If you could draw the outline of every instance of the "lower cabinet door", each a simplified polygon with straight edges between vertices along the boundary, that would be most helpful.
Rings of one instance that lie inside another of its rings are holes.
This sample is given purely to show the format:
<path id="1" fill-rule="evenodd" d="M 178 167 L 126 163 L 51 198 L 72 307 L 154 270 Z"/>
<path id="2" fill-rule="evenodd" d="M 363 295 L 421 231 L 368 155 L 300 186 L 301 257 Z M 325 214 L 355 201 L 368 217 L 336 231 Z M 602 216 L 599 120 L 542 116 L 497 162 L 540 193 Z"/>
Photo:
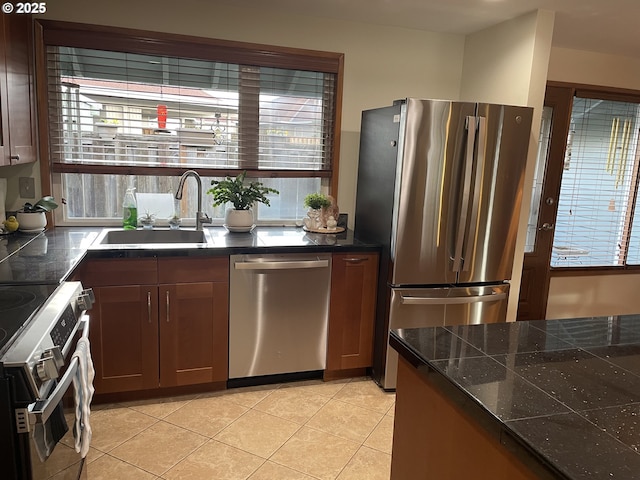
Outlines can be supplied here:
<path id="1" fill-rule="evenodd" d="M 227 341 L 228 287 L 227 282 L 200 282 L 196 283 L 181 283 L 170 285 L 160 285 L 159 290 L 160 368 L 160 387 L 166 387 L 223 381 L 227 380 L 228 353 Z"/>
<path id="2" fill-rule="evenodd" d="M 91 322 L 90 337 L 95 373 L 94 386 L 98 394 L 158 388 L 158 286 L 131 285 L 125 286 L 93 287 L 96 301 L 90 313 Z"/>
<path id="3" fill-rule="evenodd" d="M 332 371 L 371 367 L 372 359 L 378 268 L 378 254 L 346 253 L 343 254 L 333 254 L 332 261 L 331 292 L 327 360 L 327 370 Z"/>

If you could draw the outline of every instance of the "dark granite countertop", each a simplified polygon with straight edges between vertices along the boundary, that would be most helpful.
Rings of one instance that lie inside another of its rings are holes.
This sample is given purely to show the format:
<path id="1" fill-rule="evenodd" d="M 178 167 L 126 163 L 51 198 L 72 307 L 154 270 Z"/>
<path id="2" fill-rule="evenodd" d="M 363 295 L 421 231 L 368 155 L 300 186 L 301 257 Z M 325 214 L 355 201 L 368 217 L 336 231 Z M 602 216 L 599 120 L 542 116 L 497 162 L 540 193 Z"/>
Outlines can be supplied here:
<path id="1" fill-rule="evenodd" d="M 410 329 L 392 330 L 390 343 L 399 353 L 445 392 L 451 400 L 470 414 L 503 444 L 534 469 L 542 467 L 552 478 L 638 480 L 640 476 L 640 315 L 624 316 Z"/>
<path id="2" fill-rule="evenodd" d="M 213 241 L 209 244 L 195 248 L 184 248 L 167 245 L 148 245 L 137 247 L 117 245 L 95 249 L 91 247 L 103 228 L 99 227 L 57 227 L 38 234 L 29 234 L 18 232 L 0 237 L 0 284 L 21 283 L 57 283 L 65 279 L 77 264 L 87 256 L 93 258 L 114 258 L 152 256 L 176 256 L 222 255 L 256 253 L 331 252 L 348 251 L 379 251 L 377 245 L 362 242 L 354 238 L 352 230 L 347 230 L 338 234 L 324 234 L 310 233 L 295 227 L 257 227 L 250 233 L 229 233 L 222 227 L 207 228 Z"/>

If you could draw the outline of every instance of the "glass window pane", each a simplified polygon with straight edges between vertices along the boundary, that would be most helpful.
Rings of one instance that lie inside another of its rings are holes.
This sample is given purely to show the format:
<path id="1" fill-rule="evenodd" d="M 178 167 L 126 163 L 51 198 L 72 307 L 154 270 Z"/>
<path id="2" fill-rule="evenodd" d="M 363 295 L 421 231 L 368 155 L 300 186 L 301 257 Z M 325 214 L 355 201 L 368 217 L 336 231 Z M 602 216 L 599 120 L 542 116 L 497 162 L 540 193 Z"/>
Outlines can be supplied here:
<path id="1" fill-rule="evenodd" d="M 122 215 L 122 197 L 130 185 L 145 198 L 162 198 L 162 207 L 150 203 L 151 213 L 164 218 L 169 210 L 186 219 L 193 219 L 196 208 L 195 182 L 188 181 L 183 201 L 173 204 L 165 201 L 177 188 L 175 169 L 237 169 L 301 170 L 324 171 L 331 169 L 336 74 L 330 73 L 236 64 L 213 61 L 59 46 L 47 46 L 47 62 L 51 156 L 53 163 L 73 163 L 82 171 L 82 165 L 121 167 L 124 172 L 130 167 L 169 167 L 174 169 L 171 176 L 115 175 L 79 173 L 57 173 L 56 178 L 67 204 L 61 209 L 62 223 L 105 222 L 117 223 Z M 256 209 L 257 223 L 295 223 L 305 216 L 303 200 L 308 193 L 328 190 L 321 177 L 289 178 L 284 171 L 282 177 L 260 179 L 267 185 L 281 192 L 271 200 L 271 208 L 260 204 Z M 215 224 L 222 224 L 225 206 L 213 208 L 207 195 L 203 193 L 203 210 L 213 218 Z M 252 148 L 252 157 L 239 155 L 245 145 Z M 211 178 L 203 178 L 203 191 L 209 190 Z M 159 225 L 167 219 L 157 218 Z"/>
<path id="2" fill-rule="evenodd" d="M 83 174 L 62 174 L 63 192 L 66 203 L 63 207 L 64 220 L 75 221 L 90 219 L 97 219 L 110 223 L 117 223 L 122 217 L 122 202 L 127 188 L 135 188 L 138 199 L 138 216 L 148 213 L 155 215 L 158 225 L 163 225 L 173 213 L 193 224 L 197 207 L 197 183 L 193 180 L 188 178 L 184 186 L 183 197 L 180 201 L 173 200 L 180 178 L 172 176 L 138 176 Z M 269 194 L 270 206 L 259 204 L 254 207 L 257 223 L 267 224 L 272 223 L 297 223 L 305 216 L 306 210 L 303 204 L 305 196 L 310 193 L 322 191 L 321 178 L 269 178 L 249 179 L 245 181 L 260 181 L 266 186 L 277 189 L 281 194 Z M 206 193 L 210 188 L 212 180 L 223 179 L 202 177 L 202 208 L 213 220 L 213 225 L 222 225 L 227 205 L 212 207 L 212 197 Z M 143 208 L 139 194 L 166 194 L 172 211 L 167 215 L 166 201 L 148 204 L 148 208 Z"/>
<path id="3" fill-rule="evenodd" d="M 542 113 L 541 126 L 538 144 L 538 151 L 534 175 L 532 196 L 525 246 L 525 253 L 530 253 L 534 251 L 537 234 L 537 229 L 540 204 L 543 188 L 546 167 L 550 142 L 553 108 L 549 106 L 545 106 Z"/>
<path id="4" fill-rule="evenodd" d="M 637 144 L 638 118 L 638 104 L 632 103 L 580 98 L 575 98 L 571 118 L 571 124 L 565 157 L 554 239 L 551 266 L 610 266 L 624 264 L 624 247 L 629 232 L 625 227 L 633 199 L 632 194 L 636 181 L 633 175 Z"/>

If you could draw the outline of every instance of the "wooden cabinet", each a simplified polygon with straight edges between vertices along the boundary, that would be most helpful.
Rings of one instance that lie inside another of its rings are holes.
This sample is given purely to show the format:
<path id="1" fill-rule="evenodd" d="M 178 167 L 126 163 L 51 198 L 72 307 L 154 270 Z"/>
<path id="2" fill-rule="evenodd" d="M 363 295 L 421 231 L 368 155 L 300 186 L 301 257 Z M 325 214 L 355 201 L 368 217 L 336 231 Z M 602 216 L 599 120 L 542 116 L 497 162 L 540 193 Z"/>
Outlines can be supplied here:
<path id="1" fill-rule="evenodd" d="M 159 286 L 160 386 L 166 387 L 226 381 L 228 374 L 228 257 L 219 258 L 158 259 Z"/>
<path id="2" fill-rule="evenodd" d="M 158 349 L 157 292 L 159 287 L 138 285 L 93 287 L 96 302 L 90 312 L 91 320 L 90 338 L 95 371 L 94 385 L 97 393 L 107 393 L 158 388 L 158 368 L 159 362 Z"/>
<path id="3" fill-rule="evenodd" d="M 331 376 L 332 372 L 363 369 L 372 365 L 373 340 L 379 257 L 377 253 L 339 253 L 332 256 L 331 294 L 328 335 L 327 360 L 327 369 L 328 373 L 325 377 Z"/>
<path id="4" fill-rule="evenodd" d="M 496 438 L 498 427 L 490 434 L 487 421 L 480 423 L 459 406 L 474 402 L 452 398 L 442 387 L 447 381 L 440 379 L 433 381 L 438 374 L 429 375 L 420 372 L 404 358 L 399 357 L 391 466 L 391 480 L 436 479 L 513 480 L 548 480 L 552 477 L 538 468 L 535 473 L 512 453 L 508 445 L 512 442 L 507 435 L 504 443 Z M 480 415 L 488 414 L 480 411 L 480 407 L 476 407 Z M 452 385 L 448 385 L 449 390 L 456 390 Z M 528 453 L 534 461 L 534 454 Z"/>
<path id="5" fill-rule="evenodd" d="M 10 14 L 2 14 L 0 18 L 0 166 L 34 162 L 37 158 L 36 127 L 35 92 L 33 52 L 33 23 L 30 15 Z"/>
<path id="6" fill-rule="evenodd" d="M 184 258 L 97 259 L 85 261 L 77 275 L 85 286 L 95 289 L 96 303 L 91 311 L 91 328 L 90 335 L 96 373 L 94 384 L 98 394 L 153 389 L 207 383 L 223 382 L 227 380 L 228 358 L 228 257 L 188 257 Z"/>

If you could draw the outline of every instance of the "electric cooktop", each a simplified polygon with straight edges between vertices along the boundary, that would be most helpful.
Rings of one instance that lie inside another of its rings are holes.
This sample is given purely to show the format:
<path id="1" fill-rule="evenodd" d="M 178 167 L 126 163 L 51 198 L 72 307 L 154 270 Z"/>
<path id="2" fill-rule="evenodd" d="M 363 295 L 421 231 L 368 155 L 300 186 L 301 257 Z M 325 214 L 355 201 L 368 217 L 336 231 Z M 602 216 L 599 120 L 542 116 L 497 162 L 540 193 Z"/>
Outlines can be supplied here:
<path id="1" fill-rule="evenodd" d="M 0 356 L 2 356 L 11 344 L 13 339 L 17 337 L 22 330 L 29 322 L 31 318 L 45 302 L 58 286 L 48 284 L 42 285 L 23 284 L 19 285 L 0 285 Z"/>

